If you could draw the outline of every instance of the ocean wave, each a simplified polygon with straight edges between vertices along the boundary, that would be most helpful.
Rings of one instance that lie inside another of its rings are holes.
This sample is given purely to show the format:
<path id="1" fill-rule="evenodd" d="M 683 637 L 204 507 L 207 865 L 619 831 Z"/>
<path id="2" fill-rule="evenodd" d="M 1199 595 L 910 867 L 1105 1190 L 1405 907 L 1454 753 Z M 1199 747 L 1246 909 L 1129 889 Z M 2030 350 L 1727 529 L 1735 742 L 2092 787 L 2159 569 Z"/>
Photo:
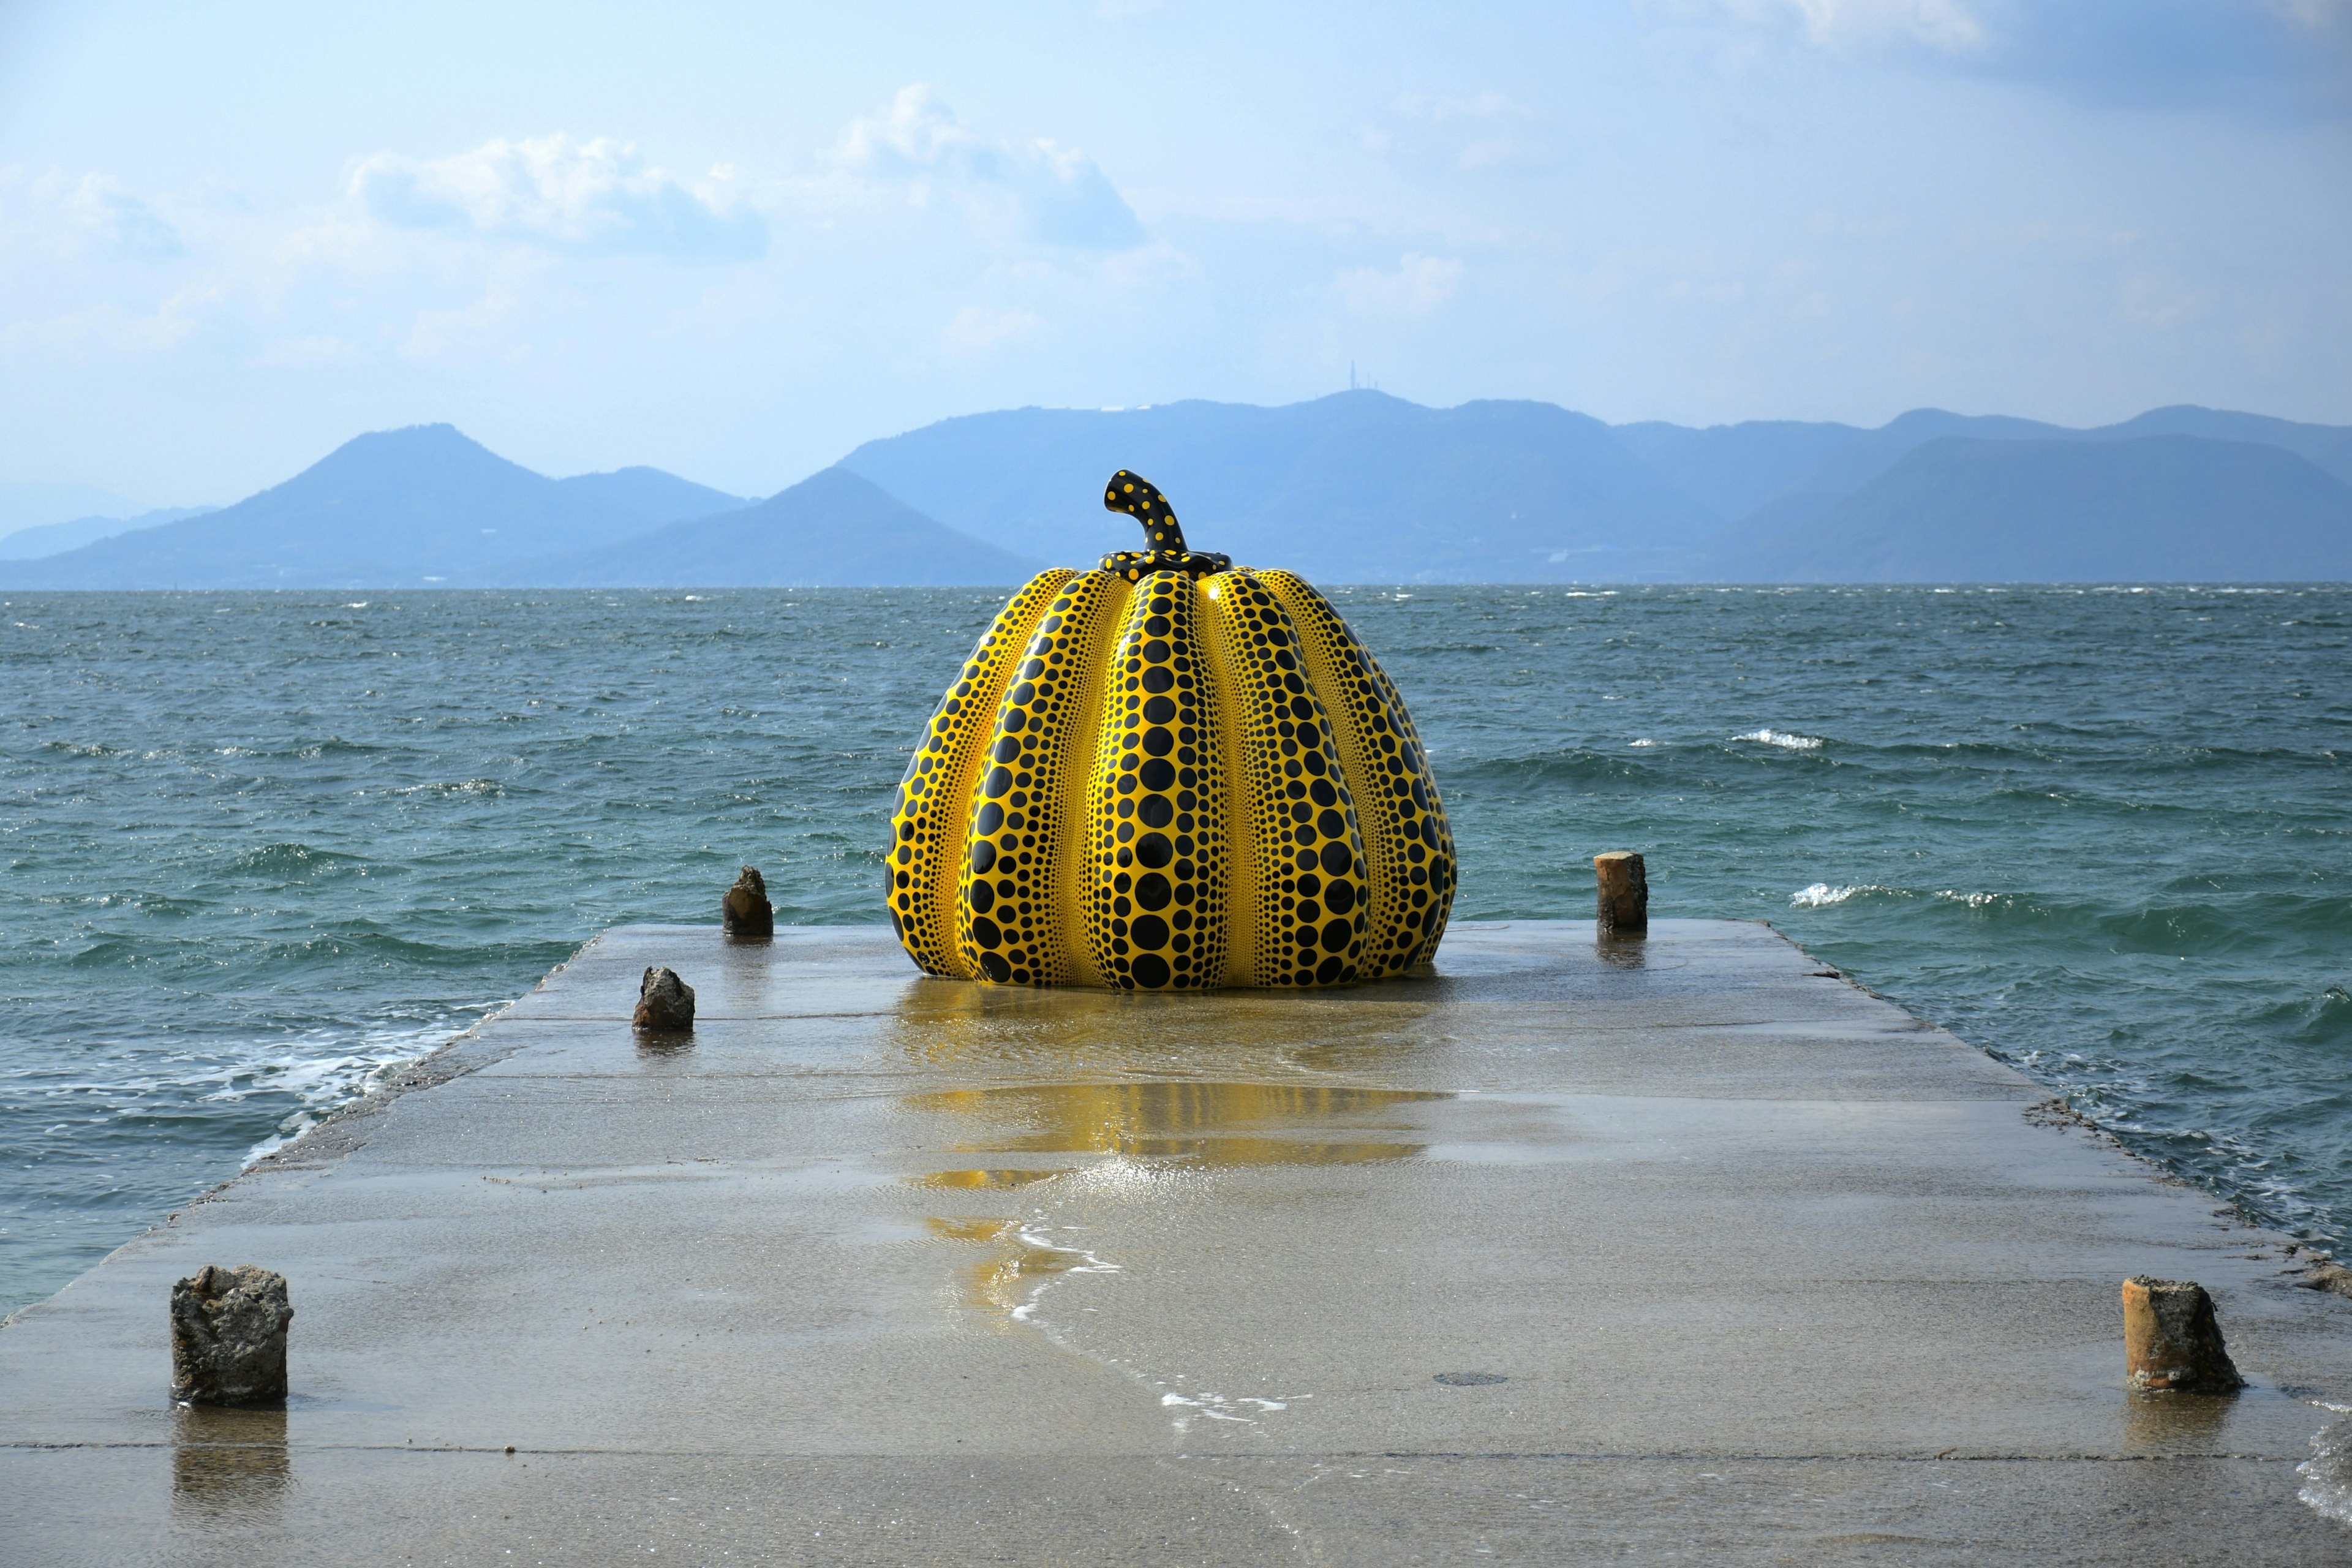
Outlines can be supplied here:
<path id="1" fill-rule="evenodd" d="M 270 1134 L 247 1151 L 242 1163 L 247 1168 L 289 1143 L 337 1110 L 372 1092 L 394 1071 L 431 1053 L 466 1026 L 455 1019 L 427 1026 L 365 1030 L 355 1037 L 339 1032 L 317 1031 L 299 1037 L 266 1055 L 229 1068 L 215 1079 L 216 1087 L 201 1098 L 212 1102 L 236 1104 L 257 1097 L 290 1097 L 297 1102 Z M 486 1014 L 488 1005 L 468 1011 Z"/>
<path id="2" fill-rule="evenodd" d="M 2341 1523 L 2352 1525 L 2352 1422 L 2338 1420 L 2329 1423 L 2312 1437 L 2313 1457 L 2296 1468 L 2305 1483 L 2297 1493 L 2299 1500 L 2324 1516 Z M 2340 1412 L 2343 1407 L 2327 1404 L 2322 1407 Z"/>
<path id="3" fill-rule="evenodd" d="M 454 783 L 439 782 L 389 788 L 377 793 L 391 796 L 422 795 L 442 797 L 451 797 L 467 795 L 498 797 L 505 794 L 504 786 L 496 780 L 474 778 Z"/>
<path id="4" fill-rule="evenodd" d="M 229 862 L 230 869 L 241 872 L 309 872 L 341 865 L 357 863 L 353 858 L 294 841 L 286 841 L 268 844 L 238 855 Z"/>
<path id="5" fill-rule="evenodd" d="M 1821 738 L 1807 736 L 1762 728 L 1753 731 L 1734 736 L 1733 741 L 1759 743 L 1792 751 L 1810 752 L 1821 749 L 1824 742 Z"/>
<path id="6" fill-rule="evenodd" d="M 1861 897 L 1908 898 L 1914 896 L 1906 890 L 1873 884 L 1834 886 L 1818 881 L 1790 894 L 1791 906 L 1802 908 L 1833 907 Z"/>

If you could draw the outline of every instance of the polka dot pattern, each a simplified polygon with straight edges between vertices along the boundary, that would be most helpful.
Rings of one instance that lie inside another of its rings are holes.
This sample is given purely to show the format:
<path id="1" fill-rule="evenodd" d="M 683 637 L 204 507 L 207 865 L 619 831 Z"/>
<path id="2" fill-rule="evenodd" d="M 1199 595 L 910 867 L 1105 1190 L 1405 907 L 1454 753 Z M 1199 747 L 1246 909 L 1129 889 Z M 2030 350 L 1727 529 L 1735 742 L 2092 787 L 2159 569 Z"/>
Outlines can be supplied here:
<path id="1" fill-rule="evenodd" d="M 1372 892 L 1360 979 L 1384 978 L 1433 955 L 1449 915 L 1456 881 L 1454 845 L 1436 785 L 1409 713 L 1382 669 L 1328 602 L 1304 580 L 1286 571 L 1257 573 L 1258 580 L 1285 605 L 1299 633 L 1310 679 L 1328 707 L 1345 776 L 1349 782 L 1370 865 Z"/>
<path id="2" fill-rule="evenodd" d="M 1118 552 L 1102 556 L 1101 568 L 1135 584 L 1155 571 L 1181 571 L 1194 578 L 1229 570 L 1230 556 L 1190 552 L 1172 509 L 1157 489 L 1130 471 L 1122 469 L 1114 475 L 1105 489 L 1105 508 L 1134 516 L 1144 529 L 1149 548 L 1141 552 Z"/>
<path id="3" fill-rule="evenodd" d="M 1128 990 L 1332 985 L 1393 975 L 1432 955 L 1444 929 L 1454 890 L 1454 848 L 1428 763 L 1402 699 L 1329 603 L 1293 574 L 1234 569 L 1226 557 L 1190 551 L 1163 495 L 1124 469 L 1106 489 L 1105 505 L 1138 517 L 1150 549 L 1106 556 L 1098 572 L 1047 571 L 1019 590 L 974 647 L 917 745 L 893 806 L 888 897 L 894 928 L 925 972 L 1008 984 L 1103 984 Z"/>
<path id="4" fill-rule="evenodd" d="M 1298 630 L 1280 601 L 1250 572 L 1236 569 L 1212 580 L 1230 685 L 1225 693 L 1240 741 L 1242 776 L 1227 782 L 1252 843 L 1255 908 L 1235 913 L 1255 924 L 1255 984 L 1264 986 L 1329 985 L 1359 979 L 1372 900 L 1367 860 L 1352 800 L 1325 707 L 1307 678 Z"/>
<path id="5" fill-rule="evenodd" d="M 957 900 L 964 836 L 981 753 L 1018 656 L 1038 620 L 1076 572 L 1055 568 L 1041 574 L 1016 593 L 981 638 L 938 708 L 912 756 L 893 804 L 888 901 L 892 923 L 908 952 L 926 973 L 942 975 L 970 975 L 959 948 Z"/>
<path id="6" fill-rule="evenodd" d="M 967 973 L 999 984 L 1066 985 L 1076 978 L 1060 883 L 1075 835 L 1083 841 L 1082 797 L 1069 785 L 1085 775 L 1099 705 L 1087 700 L 1092 656 L 1121 598 L 1118 581 L 1098 571 L 1073 579 L 1052 601 L 1026 647 L 1003 699 L 972 793 L 959 890 L 959 944 Z"/>
<path id="7" fill-rule="evenodd" d="M 1136 585 L 1109 658 L 1089 801 L 1092 811 L 1086 936 L 1095 969 L 1107 983 L 1123 989 L 1196 989 L 1223 984 L 1227 943 L 1225 806 L 1213 700 L 1202 641 L 1202 608 L 1193 576 L 1171 569 L 1146 575 Z"/>

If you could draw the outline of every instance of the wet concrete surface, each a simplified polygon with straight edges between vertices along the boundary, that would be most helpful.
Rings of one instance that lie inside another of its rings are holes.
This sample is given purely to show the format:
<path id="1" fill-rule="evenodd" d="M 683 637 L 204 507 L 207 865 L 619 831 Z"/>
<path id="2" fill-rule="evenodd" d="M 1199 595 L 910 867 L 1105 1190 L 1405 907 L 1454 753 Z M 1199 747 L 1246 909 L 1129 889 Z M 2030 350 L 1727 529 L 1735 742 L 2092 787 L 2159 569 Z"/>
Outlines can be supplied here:
<path id="1" fill-rule="evenodd" d="M 701 928 L 619 928 L 385 1095 L 215 1193 L 0 1331 L 0 1562 L 40 1563 L 2110 1563 L 2352 1562 L 2352 1531 L 2295 1500 L 2315 1436 L 2352 1397 L 2352 1302 L 2300 1288 L 2285 1244 L 2085 1132 L 2034 1114 L 2039 1089 L 1986 1055 L 1838 978 L 1761 925 L 1666 921 L 1643 942 L 1596 946 L 1589 921 L 1456 928 L 1430 978 L 1307 996 L 992 992 L 912 976 L 886 930 L 796 930 L 749 945 Z M 293 1395 L 281 1411 L 176 1411 L 168 1401 L 168 1285 L 205 1262 L 264 1264 L 291 1280 Z M 2204 1282 L 2251 1387 L 2235 1400 L 2126 1392 L 2117 1286 L 2141 1271 Z M 641 1042 L 626 1021 L 648 963 L 675 967 L 700 994 L 690 1041 Z"/>

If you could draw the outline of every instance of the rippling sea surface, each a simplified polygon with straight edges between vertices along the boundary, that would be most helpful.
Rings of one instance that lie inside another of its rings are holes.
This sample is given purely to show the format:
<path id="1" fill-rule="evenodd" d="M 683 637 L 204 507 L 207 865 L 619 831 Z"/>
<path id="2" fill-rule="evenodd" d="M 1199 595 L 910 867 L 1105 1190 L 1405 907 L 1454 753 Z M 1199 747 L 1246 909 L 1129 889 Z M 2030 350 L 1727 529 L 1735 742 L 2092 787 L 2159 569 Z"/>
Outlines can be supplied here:
<path id="1" fill-rule="evenodd" d="M 114 1247 L 404 1061 L 521 992 L 604 925 L 625 921 L 709 921 L 739 863 L 762 867 L 782 921 L 877 921 L 887 803 L 925 715 L 1003 595 L 975 590 L 11 595 L 0 614 L 0 1313 L 47 1294 Z M 1835 965 L 2042 1079 L 2127 1142 L 2285 1229 L 2340 1246 L 2352 1235 L 2352 588 L 1349 589 L 1331 595 L 1396 679 L 1427 740 L 1463 857 L 1458 919 L 1590 914 L 1594 852 L 1644 850 L 1657 914 L 1769 919 Z"/>

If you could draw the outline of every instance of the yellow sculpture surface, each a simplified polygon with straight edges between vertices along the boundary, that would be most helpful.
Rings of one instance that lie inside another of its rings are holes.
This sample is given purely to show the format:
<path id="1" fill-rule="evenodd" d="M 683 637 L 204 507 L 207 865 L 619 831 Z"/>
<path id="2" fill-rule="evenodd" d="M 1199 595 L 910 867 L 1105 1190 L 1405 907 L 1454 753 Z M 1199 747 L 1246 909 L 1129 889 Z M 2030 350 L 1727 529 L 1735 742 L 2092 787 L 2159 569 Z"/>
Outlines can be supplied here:
<path id="1" fill-rule="evenodd" d="M 1108 486 L 1106 506 L 1138 517 L 1152 548 L 1108 556 L 1097 571 L 1047 570 L 1017 592 L 979 641 L 919 743 L 894 805 L 889 899 L 893 923 L 911 957 L 928 973 L 1003 984 L 1147 989 L 1329 985 L 1391 977 L 1432 955 L 1443 933 L 1455 885 L 1454 847 L 1434 782 L 1402 700 L 1336 610 L 1302 578 L 1189 551 L 1164 497 L 1125 469 Z"/>

